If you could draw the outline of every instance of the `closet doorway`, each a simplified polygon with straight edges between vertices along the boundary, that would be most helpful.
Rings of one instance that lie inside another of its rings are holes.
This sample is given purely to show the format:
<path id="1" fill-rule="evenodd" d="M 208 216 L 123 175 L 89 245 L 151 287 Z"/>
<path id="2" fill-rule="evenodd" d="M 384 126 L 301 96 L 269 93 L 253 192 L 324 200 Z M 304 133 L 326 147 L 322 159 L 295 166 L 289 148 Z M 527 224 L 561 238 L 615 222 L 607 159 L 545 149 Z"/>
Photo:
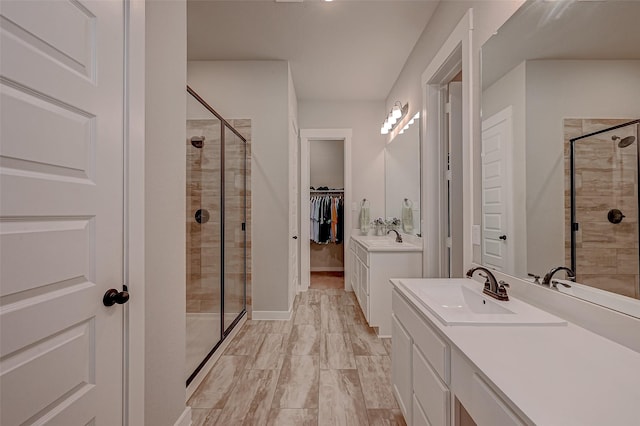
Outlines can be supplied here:
<path id="1" fill-rule="evenodd" d="M 350 290 L 343 279 L 347 273 L 344 259 L 351 230 L 351 133 L 351 129 L 323 130 L 303 129 L 301 133 L 301 255 L 301 271 L 300 290 L 305 291 L 309 288 L 316 288 L 320 289 L 335 288 Z"/>

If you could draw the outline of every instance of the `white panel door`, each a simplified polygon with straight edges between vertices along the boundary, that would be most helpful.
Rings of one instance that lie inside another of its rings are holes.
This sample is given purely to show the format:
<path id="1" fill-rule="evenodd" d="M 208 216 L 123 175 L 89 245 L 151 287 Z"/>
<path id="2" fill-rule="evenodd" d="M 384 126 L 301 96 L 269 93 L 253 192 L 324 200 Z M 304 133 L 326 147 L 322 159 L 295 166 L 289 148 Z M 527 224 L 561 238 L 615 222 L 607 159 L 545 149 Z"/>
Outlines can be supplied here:
<path id="1" fill-rule="evenodd" d="M 299 144 L 297 128 L 294 121 L 291 120 L 289 133 L 289 197 L 290 201 L 289 206 L 289 233 L 291 238 L 289 242 L 289 281 L 290 299 L 292 301 L 298 288 L 299 274 L 299 266 L 298 257 L 300 241 L 298 229 L 298 199 L 300 195 L 298 191 L 298 144 Z"/>
<path id="2" fill-rule="evenodd" d="M 123 306 L 103 306 L 103 296 L 109 288 L 123 289 L 123 3 L 119 1 L 21 1 L 3 0 L 0 5 L 1 51 L 0 240 L 0 395 L 0 424 L 7 426 L 27 424 L 74 425 L 115 425 L 123 423 Z"/>
<path id="3" fill-rule="evenodd" d="M 508 220 L 511 200 L 510 187 L 512 175 L 509 171 L 509 159 L 510 147 L 512 139 L 511 108 L 509 107 L 482 122 L 482 264 L 501 271 L 508 269 L 513 259 L 510 253 L 513 245 L 509 237 L 513 234 L 509 230 Z"/>

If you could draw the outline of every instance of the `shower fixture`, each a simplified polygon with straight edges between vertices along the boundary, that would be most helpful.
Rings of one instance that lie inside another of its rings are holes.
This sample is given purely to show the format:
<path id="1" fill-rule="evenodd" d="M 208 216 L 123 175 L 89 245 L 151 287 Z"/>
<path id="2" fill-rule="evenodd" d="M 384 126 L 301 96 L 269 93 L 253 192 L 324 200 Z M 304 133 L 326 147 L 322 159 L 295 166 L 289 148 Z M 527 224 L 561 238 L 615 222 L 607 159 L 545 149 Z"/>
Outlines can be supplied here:
<path id="1" fill-rule="evenodd" d="M 615 135 L 611 138 L 614 142 L 619 140 L 618 145 L 619 148 L 624 148 L 629 146 L 630 145 L 634 142 L 636 138 L 633 136 L 629 136 L 622 138 L 619 137 Z"/>
<path id="2" fill-rule="evenodd" d="M 205 137 L 206 136 L 193 136 L 191 139 L 191 144 L 196 148 L 202 148 L 204 143 Z"/>

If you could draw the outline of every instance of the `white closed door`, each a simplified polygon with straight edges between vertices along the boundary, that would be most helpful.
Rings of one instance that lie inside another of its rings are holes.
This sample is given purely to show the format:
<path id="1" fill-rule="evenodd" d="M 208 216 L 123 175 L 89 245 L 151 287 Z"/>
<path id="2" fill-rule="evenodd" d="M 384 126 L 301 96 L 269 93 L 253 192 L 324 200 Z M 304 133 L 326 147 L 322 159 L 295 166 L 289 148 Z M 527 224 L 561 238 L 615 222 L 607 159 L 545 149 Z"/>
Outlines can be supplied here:
<path id="1" fill-rule="evenodd" d="M 123 289 L 123 97 L 124 7 L 122 1 L 87 1 L 83 0 L 31 1 L 2 0 L 0 4 L 1 50 L 0 241 L 0 424 L 7 426 L 28 424 L 73 425 L 117 425 L 123 422 L 123 305 L 105 307 L 102 297 L 109 288 Z"/>
<path id="2" fill-rule="evenodd" d="M 512 259 L 511 252 L 513 245 L 510 238 L 512 234 L 509 229 L 509 208 L 512 198 L 510 193 L 512 174 L 509 170 L 509 156 L 512 139 L 511 108 L 509 107 L 482 122 L 482 264 L 501 271 L 509 270 Z"/>

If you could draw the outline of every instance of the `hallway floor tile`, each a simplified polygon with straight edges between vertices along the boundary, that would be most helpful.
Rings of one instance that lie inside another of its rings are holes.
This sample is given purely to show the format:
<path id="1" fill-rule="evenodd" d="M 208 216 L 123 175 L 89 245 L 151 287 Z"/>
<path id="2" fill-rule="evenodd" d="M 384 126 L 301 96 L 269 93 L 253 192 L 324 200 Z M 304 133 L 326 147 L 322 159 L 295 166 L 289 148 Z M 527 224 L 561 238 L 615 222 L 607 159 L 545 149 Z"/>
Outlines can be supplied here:
<path id="1" fill-rule="evenodd" d="M 373 330 L 368 327 L 353 293 L 334 288 L 312 289 L 297 296 L 291 321 L 262 321 L 248 320 L 189 401 L 194 426 L 233 425 L 272 425 L 276 426 L 327 425 L 406 425 L 392 392 L 390 376 L 390 340 L 378 338 Z"/>

